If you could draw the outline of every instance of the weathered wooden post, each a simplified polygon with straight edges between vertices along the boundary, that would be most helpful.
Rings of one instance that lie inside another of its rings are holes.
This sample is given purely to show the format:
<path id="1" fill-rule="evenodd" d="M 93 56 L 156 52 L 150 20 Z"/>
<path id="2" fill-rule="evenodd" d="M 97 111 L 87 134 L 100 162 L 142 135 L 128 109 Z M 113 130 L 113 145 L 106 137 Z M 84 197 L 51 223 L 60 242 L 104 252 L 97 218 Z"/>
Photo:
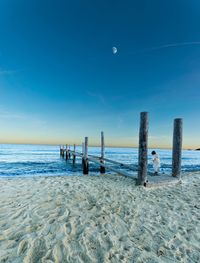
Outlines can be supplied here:
<path id="1" fill-rule="evenodd" d="M 181 165 L 182 147 L 182 134 L 183 120 L 180 118 L 176 118 L 175 120 L 174 118 L 174 122 L 173 139 L 173 145 L 172 162 L 172 176 L 181 178 Z"/>
<path id="2" fill-rule="evenodd" d="M 85 137 L 84 150 L 82 161 L 83 169 L 83 174 L 88 174 L 89 169 L 88 154 L 88 137 Z"/>
<path id="3" fill-rule="evenodd" d="M 104 163 L 104 160 L 103 159 L 105 155 L 105 149 L 104 138 L 104 134 L 102 130 L 101 135 L 101 157 L 100 162 L 103 163 Z M 104 174 L 105 172 L 105 167 L 101 166 L 100 167 L 100 173 Z"/>
<path id="4" fill-rule="evenodd" d="M 86 143 L 82 142 L 82 153 L 84 156 L 84 152 L 85 144 Z"/>
<path id="5" fill-rule="evenodd" d="M 66 143 L 66 162 L 68 159 L 68 145 Z"/>
<path id="6" fill-rule="evenodd" d="M 139 148 L 138 167 L 138 184 L 146 186 L 147 176 L 148 154 L 148 129 L 149 123 L 148 116 L 148 112 L 141 112 L 140 115 L 140 121 L 139 140 Z"/>
<path id="7" fill-rule="evenodd" d="M 73 164 L 75 164 L 76 158 L 76 153 L 75 155 L 76 149 L 76 145 L 74 143 L 74 149 L 73 160 Z"/>
<path id="8" fill-rule="evenodd" d="M 60 146 L 62 147 L 61 150 L 61 156 L 64 157 L 64 146 Z"/>
<path id="9" fill-rule="evenodd" d="M 70 147 L 70 146 L 69 144 L 69 149 L 68 156 L 69 160 L 71 158 Z"/>

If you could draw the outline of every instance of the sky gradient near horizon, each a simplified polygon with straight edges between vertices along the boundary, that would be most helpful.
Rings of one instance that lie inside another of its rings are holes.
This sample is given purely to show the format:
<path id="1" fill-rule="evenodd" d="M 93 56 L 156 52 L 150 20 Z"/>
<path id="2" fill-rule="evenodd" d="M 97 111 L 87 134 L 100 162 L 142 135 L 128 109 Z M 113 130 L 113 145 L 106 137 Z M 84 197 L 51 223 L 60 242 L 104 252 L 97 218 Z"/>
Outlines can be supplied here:
<path id="1" fill-rule="evenodd" d="M 101 129 L 105 132 L 106 145 L 125 146 L 137 146 L 138 141 L 139 113 L 144 110 L 150 113 L 149 143 L 150 147 L 171 147 L 173 127 L 173 119 L 181 116 L 184 120 L 184 148 L 195 148 L 200 147 L 200 118 L 200 2 L 196 0 L 170 0 L 166 1 L 154 0 L 100 1 L 36 0 L 32 1 L 18 0 L 1 0 L 0 6 L 0 143 L 47 143 L 51 144 L 80 143 L 88 135 L 90 144 L 98 145 Z M 117 55 L 112 53 L 112 46 L 118 47 Z"/>

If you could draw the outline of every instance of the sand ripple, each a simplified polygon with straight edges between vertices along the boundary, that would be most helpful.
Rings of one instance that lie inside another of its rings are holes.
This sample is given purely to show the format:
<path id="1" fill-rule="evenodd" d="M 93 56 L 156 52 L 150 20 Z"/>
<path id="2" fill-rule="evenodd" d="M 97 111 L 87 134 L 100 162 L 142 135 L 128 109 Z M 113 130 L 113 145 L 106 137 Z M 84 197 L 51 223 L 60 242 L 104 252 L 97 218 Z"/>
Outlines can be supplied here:
<path id="1" fill-rule="evenodd" d="M 200 177 L 197 173 L 190 177 L 185 177 L 182 185 L 155 189 L 145 189 L 141 187 L 136 187 L 134 182 L 130 179 L 112 175 L 101 176 L 69 177 L 52 177 L 0 179 L 0 186 L 1 190 L 0 197 L 0 262 L 25 263 L 73 263 L 80 262 L 84 263 L 109 262 L 113 263 L 122 262 L 152 263 L 161 262 L 200 262 L 200 207 L 199 202 L 200 190 L 198 182 Z"/>

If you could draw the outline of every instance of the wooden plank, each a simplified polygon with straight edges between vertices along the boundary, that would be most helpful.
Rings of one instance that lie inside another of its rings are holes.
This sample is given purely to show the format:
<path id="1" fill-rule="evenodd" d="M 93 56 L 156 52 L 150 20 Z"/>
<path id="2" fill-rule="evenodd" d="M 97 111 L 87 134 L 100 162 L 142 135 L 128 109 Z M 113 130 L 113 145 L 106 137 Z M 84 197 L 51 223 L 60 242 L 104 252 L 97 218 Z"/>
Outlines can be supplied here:
<path id="1" fill-rule="evenodd" d="M 92 155 L 88 155 L 88 160 L 98 164 L 101 166 L 103 166 L 109 170 L 113 171 L 124 176 L 131 177 L 133 178 L 133 174 L 132 176 L 131 174 L 124 171 L 119 171 L 118 169 L 111 167 L 108 165 L 104 163 L 101 163 L 100 161 L 100 157 L 96 158 L 96 155 L 95 157 Z M 74 152 L 76 153 L 72 153 L 76 155 L 84 158 L 83 154 L 78 152 Z M 70 151 L 71 153 L 73 152 L 71 151 Z"/>
<path id="2" fill-rule="evenodd" d="M 136 169 L 131 168 L 130 165 L 121 163 L 113 160 L 111 160 L 107 158 L 103 158 L 104 161 L 115 164 L 128 169 L 134 171 L 136 171 Z M 93 155 L 90 155 L 89 153 L 88 158 L 89 158 L 91 157 L 97 159 L 97 160 L 101 160 L 101 157 Z M 75 152 L 75 155 L 82 156 L 83 154 L 79 152 Z M 74 152 L 70 151 L 70 152 L 74 154 Z"/>
<path id="3" fill-rule="evenodd" d="M 75 152 L 71 150 L 70 149 L 70 153 L 73 155 L 74 155 L 78 156 L 83 157 L 83 154 L 79 152 Z"/>
<path id="4" fill-rule="evenodd" d="M 107 158 L 102 158 L 98 156 L 92 155 L 88 155 L 90 156 L 97 159 L 102 159 L 107 162 L 115 164 L 128 169 L 134 171 L 136 171 L 136 169 L 131 168 L 130 165 L 118 162 Z"/>
<path id="5" fill-rule="evenodd" d="M 111 167 L 104 163 L 102 163 L 95 158 L 91 157 L 88 157 L 89 160 L 100 165 L 101 166 L 103 166 L 109 170 L 113 171 L 117 173 L 127 177 L 131 177 L 134 178 L 132 174 L 131 176 L 131 174 L 124 171 L 120 171 L 112 167 Z"/>
<path id="6" fill-rule="evenodd" d="M 173 186 L 179 184 L 183 183 L 182 182 L 181 179 L 176 178 L 178 179 L 174 180 L 167 180 L 155 182 L 146 182 L 146 185 L 144 185 L 148 188 L 168 186 Z"/>
<path id="7" fill-rule="evenodd" d="M 173 144 L 172 161 L 172 176 L 175 177 L 181 177 L 181 165 L 182 147 L 182 134 L 183 120 L 180 118 L 178 118 L 174 120 L 173 140 Z"/>
<path id="8" fill-rule="evenodd" d="M 112 160 L 105 158 L 103 159 L 107 162 L 109 162 L 117 165 L 121 165 L 119 166 L 124 167 L 130 170 L 136 171 L 136 170 L 130 167 L 130 165 L 122 163 Z"/>
<path id="9" fill-rule="evenodd" d="M 141 112 L 140 117 L 140 121 L 139 140 L 139 148 L 138 167 L 138 184 L 143 185 L 146 183 L 147 177 L 147 168 L 148 160 L 147 156 L 148 146 L 148 112 Z"/>

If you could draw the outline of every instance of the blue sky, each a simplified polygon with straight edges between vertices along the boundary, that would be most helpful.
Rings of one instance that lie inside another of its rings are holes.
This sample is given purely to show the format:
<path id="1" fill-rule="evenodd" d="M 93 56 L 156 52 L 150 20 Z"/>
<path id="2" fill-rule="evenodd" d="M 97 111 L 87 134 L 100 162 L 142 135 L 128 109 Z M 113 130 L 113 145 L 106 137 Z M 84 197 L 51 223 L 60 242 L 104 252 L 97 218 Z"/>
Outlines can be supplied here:
<path id="1" fill-rule="evenodd" d="M 18 0 L 1 0 L 0 6 L 0 143 L 81 143 L 85 135 L 89 136 L 90 144 L 98 144 L 101 130 L 105 132 L 106 145 L 137 146 L 138 140 L 139 112 L 148 110 L 150 114 L 149 144 L 153 147 L 171 147 L 173 119 L 177 117 L 184 117 L 184 148 L 195 148 L 200 146 L 199 130 L 200 126 L 199 118 L 200 112 L 199 102 L 200 96 L 200 2 L 196 0 L 140 1 L 100 1 L 36 0 L 32 1 Z M 114 45 L 118 48 L 118 53 L 114 55 L 111 50 Z"/>

